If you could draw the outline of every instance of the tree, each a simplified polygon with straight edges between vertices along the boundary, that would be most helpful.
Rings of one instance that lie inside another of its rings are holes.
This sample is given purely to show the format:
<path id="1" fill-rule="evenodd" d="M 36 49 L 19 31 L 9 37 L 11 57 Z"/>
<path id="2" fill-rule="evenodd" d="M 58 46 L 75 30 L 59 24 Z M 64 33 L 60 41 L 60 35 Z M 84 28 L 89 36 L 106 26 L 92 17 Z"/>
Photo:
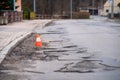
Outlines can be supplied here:
<path id="1" fill-rule="evenodd" d="M 62 15 L 66 14 L 66 15 L 70 14 L 70 0 L 36 0 L 36 14 L 45 15 L 53 15 L 57 14 L 58 15 Z M 80 8 L 87 9 L 87 8 L 91 8 L 92 6 L 92 0 L 73 0 L 73 11 L 79 11 Z M 29 7 L 30 10 L 33 11 L 33 0 L 22 0 L 23 9 L 25 7 Z M 95 0 L 95 7 L 98 8 L 98 6 L 101 6 L 99 5 L 101 0 Z M 104 3 L 108 0 L 103 0 L 103 4 Z"/>
<path id="2" fill-rule="evenodd" d="M 31 11 L 28 7 L 24 7 L 23 12 L 30 12 Z"/>
<path id="3" fill-rule="evenodd" d="M 0 0 L 0 10 L 14 10 L 14 4 L 13 0 Z"/>

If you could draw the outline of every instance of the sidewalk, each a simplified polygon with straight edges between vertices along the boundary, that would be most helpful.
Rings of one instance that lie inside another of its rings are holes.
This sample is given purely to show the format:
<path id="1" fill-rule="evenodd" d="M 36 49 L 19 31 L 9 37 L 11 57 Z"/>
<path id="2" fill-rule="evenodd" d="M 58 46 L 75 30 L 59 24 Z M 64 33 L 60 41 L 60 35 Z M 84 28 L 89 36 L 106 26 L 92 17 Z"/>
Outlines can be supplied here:
<path id="1" fill-rule="evenodd" d="M 0 25 L 0 64 L 5 57 L 8 52 L 11 48 L 12 47 L 19 41 L 28 35 L 31 34 L 34 29 L 39 26 L 40 27 L 41 25 L 41 27 L 48 23 L 49 22 L 51 22 L 51 20 L 30 20 L 32 21 L 25 20 L 25 21 L 13 23 L 6 25 Z"/>

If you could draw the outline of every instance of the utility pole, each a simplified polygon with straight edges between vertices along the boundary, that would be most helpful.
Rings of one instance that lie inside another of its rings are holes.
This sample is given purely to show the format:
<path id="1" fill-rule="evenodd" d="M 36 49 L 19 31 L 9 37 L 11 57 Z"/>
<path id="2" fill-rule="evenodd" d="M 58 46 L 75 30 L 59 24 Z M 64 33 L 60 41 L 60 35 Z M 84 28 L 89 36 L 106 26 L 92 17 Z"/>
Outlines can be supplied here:
<path id="1" fill-rule="evenodd" d="M 16 9 L 15 6 L 16 8 L 15 1 L 16 0 L 13 0 L 13 8 L 14 12 Z"/>
<path id="2" fill-rule="evenodd" d="M 101 14 L 99 15 L 103 15 L 103 0 L 101 0 Z"/>
<path id="3" fill-rule="evenodd" d="M 73 1 L 71 0 L 70 1 L 70 17 L 72 20 L 72 5 Z"/>
<path id="4" fill-rule="evenodd" d="M 33 7 L 34 9 L 34 13 L 36 13 L 36 0 L 34 0 L 34 2 L 32 3 L 34 3 Z"/>
<path id="5" fill-rule="evenodd" d="M 112 0 L 111 7 L 111 18 L 114 18 L 114 0 Z"/>
<path id="6" fill-rule="evenodd" d="M 94 0 L 92 0 L 92 14 L 94 17 Z"/>

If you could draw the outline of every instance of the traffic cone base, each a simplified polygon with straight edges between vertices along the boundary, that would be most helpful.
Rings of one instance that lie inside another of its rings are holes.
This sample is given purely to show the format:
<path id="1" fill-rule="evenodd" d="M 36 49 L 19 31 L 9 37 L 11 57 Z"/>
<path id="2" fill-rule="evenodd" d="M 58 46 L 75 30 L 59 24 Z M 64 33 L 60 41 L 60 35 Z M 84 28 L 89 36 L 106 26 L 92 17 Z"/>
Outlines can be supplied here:
<path id="1" fill-rule="evenodd" d="M 40 42 L 36 42 L 35 46 L 36 44 L 36 47 L 42 47 L 42 43 Z"/>

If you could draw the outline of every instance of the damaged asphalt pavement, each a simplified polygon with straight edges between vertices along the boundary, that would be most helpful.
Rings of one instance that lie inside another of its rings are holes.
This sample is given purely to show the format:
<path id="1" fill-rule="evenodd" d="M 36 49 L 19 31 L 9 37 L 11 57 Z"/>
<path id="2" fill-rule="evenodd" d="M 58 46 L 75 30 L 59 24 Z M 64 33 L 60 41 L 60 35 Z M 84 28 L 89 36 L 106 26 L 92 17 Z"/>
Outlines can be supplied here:
<path id="1" fill-rule="evenodd" d="M 0 65 L 0 80 L 120 80 L 120 28 L 120 24 L 112 22 L 109 22 L 103 19 L 101 20 L 95 20 L 89 19 L 91 20 L 61 20 L 55 21 L 49 25 L 44 27 L 41 30 L 41 27 L 37 27 L 32 34 L 28 36 L 12 49 L 10 53 L 6 56 L 4 60 Z M 43 45 L 42 47 L 36 47 L 35 44 L 35 39 L 36 33 L 39 33 L 41 37 Z"/>

